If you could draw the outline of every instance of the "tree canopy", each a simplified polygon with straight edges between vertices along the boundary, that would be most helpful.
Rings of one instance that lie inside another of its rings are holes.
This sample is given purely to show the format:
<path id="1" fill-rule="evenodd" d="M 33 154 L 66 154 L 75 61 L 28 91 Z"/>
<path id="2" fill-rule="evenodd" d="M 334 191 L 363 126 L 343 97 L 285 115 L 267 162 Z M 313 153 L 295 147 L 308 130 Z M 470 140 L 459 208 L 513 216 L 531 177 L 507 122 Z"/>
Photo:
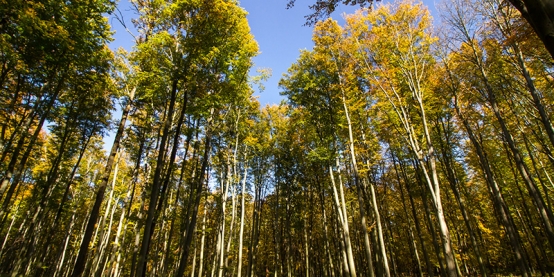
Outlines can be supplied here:
<path id="1" fill-rule="evenodd" d="M 521 15 L 529 24 L 540 39 L 554 60 L 554 5 L 551 1 L 545 0 L 507 0 L 519 11 Z M 377 0 L 317 0 L 316 3 L 309 6 L 313 13 L 305 16 L 306 20 L 306 25 L 312 26 L 322 19 L 329 17 L 336 9 L 340 5 L 358 6 L 362 8 L 367 7 L 371 8 Z M 295 4 L 297 0 L 288 0 L 287 8 L 292 8 Z"/>
<path id="2" fill-rule="evenodd" d="M 331 18 L 314 22 L 312 49 L 303 50 L 278 83 L 285 101 L 262 107 L 254 95 L 271 73 L 269 69 L 252 70 L 252 60 L 259 52 L 244 11 L 236 0 L 130 0 L 136 16 L 133 20 L 138 33 L 133 49 L 111 51 L 106 45 L 112 40 L 106 16 L 115 9 L 112 1 L 0 1 L 0 85 L 0 276 L 444 276 L 551 275 L 554 269 L 554 176 L 554 80 L 550 53 L 519 11 L 502 0 L 446 0 L 441 10 L 444 25 L 437 29 L 423 4 L 408 0 L 361 10 L 345 16 L 343 25 Z M 338 3 L 363 4 L 359 1 L 335 1 L 328 7 L 318 0 L 315 9 L 334 9 Z M 112 143 L 108 153 L 103 143 Z"/>

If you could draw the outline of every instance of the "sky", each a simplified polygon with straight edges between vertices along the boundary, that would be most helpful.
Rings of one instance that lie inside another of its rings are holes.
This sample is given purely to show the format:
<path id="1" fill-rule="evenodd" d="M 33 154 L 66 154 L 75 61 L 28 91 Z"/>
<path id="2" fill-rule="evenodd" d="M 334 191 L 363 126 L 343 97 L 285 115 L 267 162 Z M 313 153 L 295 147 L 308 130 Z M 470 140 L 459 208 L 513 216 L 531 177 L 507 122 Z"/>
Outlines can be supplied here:
<path id="1" fill-rule="evenodd" d="M 312 27 L 303 26 L 305 22 L 305 16 L 311 13 L 309 6 L 317 0 L 296 0 L 295 7 L 286 10 L 287 0 L 243 0 L 238 3 L 248 12 L 248 19 L 251 31 L 259 45 L 260 52 L 258 56 L 254 58 L 254 65 L 251 71 L 251 75 L 256 74 L 256 68 L 271 68 L 272 76 L 264 85 L 266 90 L 261 93 L 256 93 L 262 106 L 270 104 L 278 104 L 283 98 L 279 93 L 278 83 L 281 77 L 298 57 L 301 49 L 310 49 L 314 46 L 311 40 Z M 132 51 L 133 37 L 127 33 L 122 25 L 112 16 L 109 21 L 115 33 L 114 40 L 111 44 L 112 50 L 122 46 L 128 51 Z M 119 7 L 128 26 L 132 28 L 131 19 L 135 15 L 131 10 L 127 0 L 120 0 Z M 352 13 L 357 9 L 353 7 L 340 5 L 331 16 L 342 24 L 342 15 Z M 424 0 L 423 3 L 428 6 L 436 19 L 433 0 Z M 378 3 L 387 3 L 392 1 L 382 1 Z"/>
<path id="2" fill-rule="evenodd" d="M 272 76 L 265 85 L 266 90 L 259 95 L 259 100 L 262 105 L 271 104 L 278 104 L 283 98 L 279 94 L 278 83 L 282 76 L 297 59 L 301 49 L 312 49 L 313 43 L 311 39 L 313 27 L 304 26 L 306 21 L 304 17 L 312 12 L 308 7 L 316 1 L 314 0 L 298 0 L 293 8 L 286 9 L 287 0 L 242 0 L 239 4 L 249 13 L 247 17 L 253 34 L 259 45 L 260 53 L 254 60 L 253 74 L 257 68 L 272 68 Z M 356 10 L 352 7 L 339 7 L 338 11 L 334 13 L 334 17 L 341 17 L 337 14 L 347 12 L 351 13 Z"/>
<path id="3" fill-rule="evenodd" d="M 239 0 L 241 5 L 248 13 L 247 17 L 252 33 L 259 45 L 260 54 L 253 59 L 254 65 L 250 73 L 255 76 L 257 68 L 270 68 L 273 76 L 264 83 L 265 90 L 261 93 L 255 93 L 262 107 L 267 105 L 278 104 L 285 98 L 279 92 L 278 82 L 286 71 L 297 59 L 302 49 L 312 49 L 313 43 L 311 39 L 313 27 L 304 26 L 305 16 L 311 13 L 309 6 L 318 0 L 296 0 L 295 7 L 286 10 L 288 0 Z M 112 16 L 108 19 L 113 31 L 115 31 L 114 38 L 110 45 L 111 49 L 123 48 L 130 52 L 134 44 L 134 39 L 125 29 L 121 23 Z M 123 20 L 129 28 L 133 29 L 131 19 L 137 16 L 132 10 L 128 0 L 119 0 L 118 7 L 121 12 Z M 331 17 L 343 24 L 342 15 L 354 13 L 356 7 L 339 5 Z M 113 142 L 115 131 L 111 131 L 104 139 L 104 150 L 109 151 Z M 436 22 L 438 17 L 434 7 L 434 2 L 439 0 L 421 0 L 429 8 Z M 117 109 L 112 120 L 117 123 L 121 115 L 121 109 Z M 381 0 L 378 4 L 386 4 L 396 0 Z"/>

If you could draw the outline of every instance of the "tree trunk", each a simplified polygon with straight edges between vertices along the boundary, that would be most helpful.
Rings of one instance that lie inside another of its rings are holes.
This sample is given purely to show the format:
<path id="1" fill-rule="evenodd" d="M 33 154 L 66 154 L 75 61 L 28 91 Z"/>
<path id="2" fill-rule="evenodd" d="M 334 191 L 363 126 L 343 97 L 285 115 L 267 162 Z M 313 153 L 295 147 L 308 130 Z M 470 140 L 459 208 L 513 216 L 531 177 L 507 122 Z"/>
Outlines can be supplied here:
<path id="1" fill-rule="evenodd" d="M 457 203 L 460 208 L 460 211 L 464 220 L 465 226 L 469 234 L 473 249 L 475 253 L 480 269 L 482 276 L 487 277 L 487 272 L 482 257 L 479 245 L 478 245 L 475 233 L 470 221 L 469 216 L 459 190 L 458 179 L 456 176 L 453 162 L 453 158 L 449 146 L 451 144 L 450 137 L 447 133 L 447 131 L 443 121 L 439 119 L 440 123 L 437 127 L 438 133 L 442 136 L 442 129 L 444 132 L 445 139 L 439 139 L 439 144 L 442 156 L 442 160 L 444 165 L 444 169 L 451 188 L 454 194 Z"/>
<path id="2" fill-rule="evenodd" d="M 526 277 L 531 275 L 527 266 L 528 262 L 522 251 L 521 243 L 519 237 L 519 235 L 504 200 L 499 187 L 495 179 L 484 151 L 468 122 L 461 112 L 456 97 L 455 98 L 455 108 L 458 116 L 462 122 L 479 159 L 486 181 L 492 196 L 493 203 L 507 234 L 518 265 L 520 268 L 522 276 Z"/>
<path id="3" fill-rule="evenodd" d="M 239 233 L 238 256 L 238 261 L 237 276 L 240 277 L 242 276 L 242 266 L 243 234 L 244 230 L 245 208 L 245 191 L 247 175 L 247 171 L 248 167 L 246 165 L 246 153 L 245 155 L 244 176 L 242 181 L 241 188 L 241 204 L 240 227 Z"/>
<path id="4" fill-rule="evenodd" d="M 16 166 L 17 155 L 14 154 L 8 166 L 8 171 L 6 175 L 9 179 L 13 174 L 13 180 L 8 189 L 5 196 L 4 196 L 2 208 L 0 211 L 0 218 L 3 218 L 7 212 L 13 193 L 18 185 L 24 174 L 26 163 L 31 154 L 33 148 L 45 122 L 49 116 L 52 109 L 53 108 L 58 96 L 61 92 L 65 77 L 63 77 L 59 82 L 52 96 L 46 104 L 45 111 L 40 115 L 40 119 L 24 153 L 19 162 L 17 168 Z M 22 137 L 17 149 L 21 149 L 23 140 L 24 138 Z M 8 186 L 2 182 L 1 188 Z M 13 172 L 10 169 L 16 168 Z"/>
<path id="5" fill-rule="evenodd" d="M 542 41 L 554 60 L 554 2 L 547 0 L 509 0 L 520 12 L 523 17 L 527 20 L 535 32 Z"/>
<path id="6" fill-rule="evenodd" d="M 109 275 L 116 277 L 119 275 L 119 269 L 121 257 L 121 246 L 124 241 L 120 242 L 122 231 L 126 230 L 127 225 L 126 218 L 126 212 L 125 205 L 123 205 L 115 238 L 113 246 L 114 247 L 110 263 L 112 268 L 111 274 Z M 125 200 L 128 205 L 132 196 L 132 190 L 128 190 Z"/>
<path id="7" fill-rule="evenodd" d="M 503 135 L 511 151 L 517 168 L 527 188 L 528 192 L 536 207 L 543 222 L 548 239 L 552 248 L 554 249 L 554 231 L 551 219 L 553 218 L 552 213 L 546 206 L 534 180 L 530 175 L 529 169 L 525 163 L 509 131 L 497 105 L 495 95 L 490 93 L 488 99 L 494 113 L 501 127 Z"/>
<path id="8" fill-rule="evenodd" d="M 330 275 L 332 277 L 336 276 L 335 275 L 335 270 L 333 261 L 333 257 L 331 253 L 331 248 L 329 244 L 328 223 L 326 213 L 324 197 L 324 191 L 321 191 L 323 192 L 319 194 L 320 196 L 320 200 L 322 212 L 323 219 L 324 237 L 324 249 L 327 256 L 327 258 L 329 265 L 328 270 L 328 274 L 326 274 L 326 276 Z"/>
<path id="9" fill-rule="evenodd" d="M 399 164 L 400 162 L 395 159 L 395 155 L 393 152 L 392 156 L 396 175 L 399 183 L 400 183 L 400 173 L 402 174 L 402 178 L 406 187 L 409 198 L 411 208 L 412 216 L 414 220 L 416 230 L 419 241 L 422 247 L 422 251 L 425 259 L 427 273 L 429 277 L 434 277 L 434 272 L 424 240 L 422 233 L 419 219 L 417 215 L 416 208 L 414 203 L 413 196 L 410 189 L 409 179 L 405 171 L 403 166 Z M 402 186 L 400 186 L 401 196 L 404 196 Z M 398 166 L 400 166 L 401 172 L 398 171 Z"/>
<path id="10" fill-rule="evenodd" d="M 329 172 L 331 179 L 334 195 L 335 200 L 335 204 L 339 218 L 339 222 L 342 228 L 342 238 L 343 238 L 346 255 L 346 259 L 345 261 L 344 268 L 347 274 L 353 277 L 356 276 L 356 269 L 351 243 L 348 219 L 346 211 L 346 204 L 345 202 L 342 184 L 342 180 L 340 176 L 340 170 L 338 173 L 340 182 L 339 180 L 340 201 L 339 196 L 336 190 L 336 187 L 333 170 L 331 166 L 329 166 Z M 337 159 L 337 169 L 338 167 L 338 157 Z"/>
<path id="11" fill-rule="evenodd" d="M 207 204 L 207 200 L 206 198 L 206 202 L 204 205 L 204 210 L 202 224 L 201 247 L 200 249 L 199 266 L 198 274 L 197 276 L 201 277 L 203 272 L 204 258 L 204 248 L 205 244 L 206 228 L 206 222 L 207 208 L 208 208 Z"/>
<path id="12" fill-rule="evenodd" d="M 196 224 L 199 204 L 201 198 L 204 185 L 206 172 L 208 167 L 210 153 L 211 141 L 211 135 L 209 131 L 211 120 L 211 116 L 208 120 L 206 128 L 207 130 L 205 140 L 204 152 L 202 164 L 197 179 L 194 183 L 194 193 L 190 195 L 195 197 L 194 202 L 190 204 L 192 204 L 192 213 L 191 218 L 188 224 L 183 244 L 183 249 L 180 260 L 178 270 L 176 276 L 180 277 L 184 276 L 184 274 L 186 267 L 186 263 L 188 258 L 190 245 L 194 235 L 192 232 Z"/>
<path id="13" fill-rule="evenodd" d="M 375 220 L 377 225 L 377 230 L 379 245 L 379 249 L 381 250 L 381 254 L 383 258 L 383 265 L 386 277 L 390 277 L 390 271 L 387 259 L 385 244 L 385 243 L 383 235 L 383 229 L 382 227 L 380 215 L 377 203 L 377 199 L 374 187 L 376 185 L 374 184 L 370 184 L 369 187 L 373 209 L 374 211 Z"/>
<path id="14" fill-rule="evenodd" d="M 77 277 L 81 276 L 85 268 L 86 260 L 89 246 L 95 226 L 97 221 L 107 185 L 111 174 L 115 157 L 119 149 L 120 142 L 123 136 L 124 131 L 127 118 L 131 108 L 133 99 L 134 99 L 135 89 L 133 89 L 130 94 L 128 101 L 122 115 L 110 153 L 102 178 L 97 191 L 95 201 L 89 217 L 87 225 L 76 262 L 73 270 L 72 277 Z"/>
<path id="15" fill-rule="evenodd" d="M 170 129 L 172 125 L 172 121 L 175 108 L 177 91 L 179 82 L 177 78 L 174 78 L 171 88 L 169 107 L 166 113 L 164 122 L 163 131 L 158 149 L 158 154 L 151 190 L 147 215 L 145 223 L 144 230 L 136 272 L 138 277 L 142 277 L 146 276 L 147 262 L 147 258 L 152 234 L 154 226 L 154 222 L 156 213 L 156 207 L 158 203 L 158 199 L 160 194 L 160 189 L 162 181 L 162 173 L 166 160 L 165 158 L 166 154 L 166 146 L 170 133 Z M 177 147 L 175 144 L 173 147 Z"/>

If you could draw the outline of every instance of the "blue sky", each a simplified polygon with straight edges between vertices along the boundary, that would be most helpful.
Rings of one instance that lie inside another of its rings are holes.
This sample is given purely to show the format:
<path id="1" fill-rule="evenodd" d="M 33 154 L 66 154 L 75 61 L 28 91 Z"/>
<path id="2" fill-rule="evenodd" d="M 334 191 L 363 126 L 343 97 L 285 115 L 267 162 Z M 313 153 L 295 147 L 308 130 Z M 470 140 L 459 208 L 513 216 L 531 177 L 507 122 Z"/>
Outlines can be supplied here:
<path id="1" fill-rule="evenodd" d="M 262 105 L 269 104 L 277 104 L 282 98 L 279 94 L 278 84 L 279 80 L 291 65 L 298 58 L 300 49 L 310 49 L 314 46 L 311 40 L 312 32 L 312 27 L 303 26 L 305 22 L 304 16 L 310 13 L 309 5 L 313 4 L 316 0 L 297 0 L 295 7 L 290 9 L 286 9 L 287 0 L 242 0 L 239 4 L 249 13 L 247 17 L 253 34 L 259 45 L 261 53 L 254 60 L 254 70 L 259 67 L 272 69 L 272 76 L 265 85 L 266 90 L 259 95 L 259 100 Z M 355 9 L 351 7 L 340 7 L 338 11 L 333 15 L 337 18 L 339 13 L 347 12 L 353 12 Z"/>
<path id="2" fill-rule="evenodd" d="M 259 45 L 260 53 L 254 60 L 254 66 L 251 73 L 256 74 L 256 68 L 271 68 L 273 75 L 264 85 L 266 90 L 260 94 L 256 93 L 262 106 L 274 104 L 278 104 L 283 98 L 279 93 L 278 83 L 281 77 L 298 57 L 301 49 L 310 49 L 314 46 L 311 40 L 312 27 L 303 26 L 305 22 L 304 16 L 310 13 L 309 5 L 313 4 L 316 0 L 296 0 L 295 8 L 286 9 L 287 0 L 241 0 L 240 5 L 249 13 L 247 17 L 252 32 Z M 123 46 L 128 52 L 132 50 L 134 39 L 112 15 L 109 20 L 113 30 L 115 31 L 114 40 L 110 45 L 113 50 Z M 120 0 L 118 6 L 128 27 L 132 28 L 131 19 L 136 16 L 130 8 L 129 0 Z M 353 13 L 357 8 L 346 6 L 339 6 L 332 16 L 342 24 L 342 14 Z M 108 152 L 113 142 L 115 132 L 111 132 L 104 139 L 104 149 Z M 437 16 L 434 7 L 434 0 L 423 0 L 424 4 L 428 6 L 436 20 Z M 121 110 L 119 109 L 115 112 L 113 120 L 117 123 L 121 115 Z M 384 0 L 378 3 L 388 3 L 393 1 Z"/>
<path id="3" fill-rule="evenodd" d="M 277 104 L 283 99 L 279 94 L 278 82 L 281 77 L 298 57 L 300 49 L 311 49 L 313 45 L 311 39 L 312 27 L 303 26 L 305 22 L 304 16 L 310 13 L 309 5 L 313 4 L 316 0 L 297 0 L 295 6 L 291 9 L 286 9 L 287 0 L 241 0 L 240 5 L 249 13 L 247 17 L 253 34 L 259 45 L 260 53 L 254 60 L 253 75 L 257 68 L 271 68 L 273 75 L 265 84 L 265 92 L 258 94 L 260 103 L 264 106 L 268 104 Z M 122 47 L 130 51 L 133 45 L 133 38 L 126 32 L 121 24 L 112 17 L 110 23 L 115 33 L 114 40 L 111 44 L 112 48 Z M 128 26 L 132 27 L 130 20 L 135 14 L 130 10 L 128 0 L 120 0 L 119 7 Z M 348 6 L 339 6 L 332 16 L 340 22 L 344 13 L 353 13 L 356 8 Z M 433 0 L 422 1 L 434 12 Z M 386 3 L 391 1 L 382 1 Z"/>

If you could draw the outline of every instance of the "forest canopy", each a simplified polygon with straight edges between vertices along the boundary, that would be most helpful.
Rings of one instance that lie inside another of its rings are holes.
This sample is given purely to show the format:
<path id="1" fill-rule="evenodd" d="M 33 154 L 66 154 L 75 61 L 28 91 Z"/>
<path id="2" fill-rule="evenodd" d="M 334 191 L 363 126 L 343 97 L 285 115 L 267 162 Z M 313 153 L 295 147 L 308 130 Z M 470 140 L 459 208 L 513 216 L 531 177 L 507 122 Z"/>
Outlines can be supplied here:
<path id="1" fill-rule="evenodd" d="M 0 276 L 436 276 L 551 275 L 554 269 L 554 215 L 552 211 L 554 162 L 554 80 L 551 55 L 520 12 L 503 0 L 443 0 L 440 26 L 434 26 L 428 9 L 420 3 L 407 0 L 374 6 L 345 16 L 343 25 L 330 18 L 313 23 L 313 49 L 303 50 L 279 82 L 283 103 L 261 107 L 253 92 L 270 74 L 264 69 L 253 77 L 252 60 L 259 52 L 244 11 L 236 0 L 130 0 L 137 18 L 132 19 L 138 32 L 132 49 L 115 51 L 107 47 L 113 36 L 106 16 L 116 9 L 114 1 L 0 0 Z M 109 152 L 102 148 L 110 134 L 113 143 Z"/>
<path id="2" fill-rule="evenodd" d="M 523 18 L 526 20 L 537 35 L 542 41 L 552 57 L 554 59 L 554 2 L 547 0 L 507 0 L 505 4 L 510 4 L 518 10 Z M 312 26 L 320 20 L 327 18 L 334 12 L 339 5 L 346 5 L 363 7 L 367 7 L 371 8 L 374 4 L 381 0 L 317 0 L 315 3 L 309 6 L 313 13 L 305 16 L 306 20 L 306 25 Z M 293 8 L 297 0 L 288 0 L 287 8 Z"/>

